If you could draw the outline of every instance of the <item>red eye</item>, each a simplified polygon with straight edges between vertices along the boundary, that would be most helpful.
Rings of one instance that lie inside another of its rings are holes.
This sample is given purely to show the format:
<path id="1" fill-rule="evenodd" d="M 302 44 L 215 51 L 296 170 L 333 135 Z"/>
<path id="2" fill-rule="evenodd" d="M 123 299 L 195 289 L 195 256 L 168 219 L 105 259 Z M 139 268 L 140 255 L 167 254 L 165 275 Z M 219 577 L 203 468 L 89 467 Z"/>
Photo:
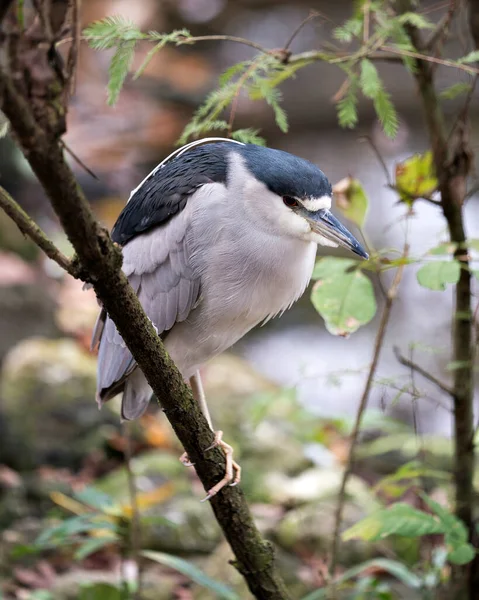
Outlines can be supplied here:
<path id="1" fill-rule="evenodd" d="M 294 198 L 289 196 L 285 196 L 284 195 L 283 200 L 284 203 L 287 207 L 292 208 L 299 206 L 299 205 L 298 201 Z"/>

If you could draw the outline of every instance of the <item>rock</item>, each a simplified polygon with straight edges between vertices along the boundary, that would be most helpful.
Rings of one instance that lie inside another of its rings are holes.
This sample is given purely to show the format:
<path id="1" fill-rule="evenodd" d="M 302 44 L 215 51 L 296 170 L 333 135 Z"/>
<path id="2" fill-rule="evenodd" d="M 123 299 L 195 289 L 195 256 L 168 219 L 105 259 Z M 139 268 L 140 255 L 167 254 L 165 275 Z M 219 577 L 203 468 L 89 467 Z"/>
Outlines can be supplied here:
<path id="1" fill-rule="evenodd" d="M 10 434 L 10 442 L 15 444 L 13 451 L 1 445 L 0 460 L 18 469 L 30 468 L 42 464 L 77 468 L 85 456 L 104 445 L 106 439 L 111 436 L 112 427 L 119 423 L 118 417 L 111 412 L 109 405 L 99 412 L 95 400 L 96 358 L 80 348 L 76 342 L 70 339 L 51 340 L 43 338 L 30 338 L 17 345 L 6 357 L 2 370 L 1 390 L 3 419 Z M 8 461 L 4 461 L 4 453 L 9 454 Z M 15 464 L 11 465 L 12 455 Z"/>
<path id="2" fill-rule="evenodd" d="M 191 491 L 191 485 L 189 478 L 189 471 L 178 461 L 178 456 L 162 450 L 152 450 L 143 453 L 132 459 L 131 465 L 135 478 L 138 493 L 147 493 L 169 482 L 174 482 L 174 487 L 167 498 L 182 491 Z M 119 503 L 129 501 L 127 474 L 124 467 L 119 467 L 96 482 L 94 486 L 112 497 Z"/>
<path id="3" fill-rule="evenodd" d="M 142 541 L 143 547 L 150 550 L 156 550 L 174 554 L 206 554 L 211 553 L 222 537 L 220 529 L 214 517 L 211 507 L 204 503 L 199 502 L 198 498 L 187 496 L 180 496 L 173 499 L 165 505 L 159 505 L 143 514 Z M 160 520 L 155 523 L 152 519 L 156 514 Z M 170 521 L 171 525 L 163 523 L 165 518 Z"/>
<path id="4" fill-rule="evenodd" d="M 299 547 L 304 552 L 310 552 L 316 555 L 327 555 L 331 548 L 331 542 L 334 530 L 334 517 L 336 506 L 336 500 L 326 500 L 296 508 L 287 513 L 275 533 L 275 540 L 278 545 L 286 550 L 294 553 Z M 344 566 L 351 566 L 377 555 L 377 550 L 373 544 L 357 540 L 350 541 L 341 543 L 340 556 L 340 564 Z M 343 513 L 343 529 L 352 525 L 365 516 L 366 512 L 353 503 L 346 501 Z"/>
<path id="5" fill-rule="evenodd" d="M 0 330 L 2 334 L 0 338 L 0 363 L 11 349 L 22 340 L 34 336 L 51 336 L 57 334 L 58 330 L 55 324 L 54 317 L 55 306 L 53 298 L 45 292 L 45 288 L 37 283 L 28 284 L 0 286 Z"/>
<path id="6" fill-rule="evenodd" d="M 231 563 L 235 558 L 227 542 L 223 541 L 202 563 L 200 568 L 211 578 L 228 586 L 233 589 L 241 600 L 251 600 L 253 598 L 244 579 L 237 569 Z M 195 600 L 211 600 L 212 596 L 211 590 L 202 586 L 194 585 L 192 589 Z"/>
<path id="7" fill-rule="evenodd" d="M 311 468 L 294 477 L 289 477 L 281 472 L 271 472 L 265 478 L 265 486 L 274 503 L 294 505 L 336 497 L 340 488 L 343 472 L 338 466 L 336 469 L 329 469 Z M 368 487 L 359 477 L 352 475 L 348 480 L 346 491 L 347 496 L 355 501 L 359 506 L 366 507 L 371 510 L 375 507 L 379 508 L 379 503 L 375 500 Z"/>

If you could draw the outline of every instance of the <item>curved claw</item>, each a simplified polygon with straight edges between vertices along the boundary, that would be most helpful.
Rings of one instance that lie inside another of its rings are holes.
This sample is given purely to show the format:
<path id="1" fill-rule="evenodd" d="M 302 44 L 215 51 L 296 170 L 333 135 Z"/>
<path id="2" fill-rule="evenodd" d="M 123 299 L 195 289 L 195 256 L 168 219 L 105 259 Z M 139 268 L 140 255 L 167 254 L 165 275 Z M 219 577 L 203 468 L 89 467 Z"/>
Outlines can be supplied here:
<path id="1" fill-rule="evenodd" d="M 226 464 L 225 475 L 218 483 L 209 490 L 206 497 L 201 502 L 209 500 L 219 492 L 223 487 L 228 486 L 233 487 L 239 484 L 241 479 L 241 467 L 233 459 L 233 448 L 222 440 L 223 432 L 218 430 L 215 434 L 215 441 L 204 451 L 207 451 L 217 446 L 221 448 L 225 454 Z"/>
<path id="2" fill-rule="evenodd" d="M 185 451 L 179 458 L 180 462 L 186 467 L 190 467 L 194 466 L 194 462 L 193 464 L 189 459 L 188 455 Z"/>

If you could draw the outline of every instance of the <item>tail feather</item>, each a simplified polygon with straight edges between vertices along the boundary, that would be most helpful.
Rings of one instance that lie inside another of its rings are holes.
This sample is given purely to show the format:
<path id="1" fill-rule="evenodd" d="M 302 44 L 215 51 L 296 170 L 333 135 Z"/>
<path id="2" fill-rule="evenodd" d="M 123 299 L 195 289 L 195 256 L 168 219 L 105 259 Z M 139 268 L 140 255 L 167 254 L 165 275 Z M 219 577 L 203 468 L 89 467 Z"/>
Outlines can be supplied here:
<path id="1" fill-rule="evenodd" d="M 133 420 L 141 416 L 148 406 L 152 391 L 116 328 L 104 309 L 102 309 L 95 325 L 92 341 L 92 349 L 99 343 L 97 370 L 97 387 L 96 400 L 100 407 L 104 403 L 123 391 L 122 410 L 122 420 Z M 130 276 L 130 282 L 135 291 L 139 291 L 141 280 L 139 276 Z"/>
<path id="2" fill-rule="evenodd" d="M 145 377 L 140 369 L 136 368 L 129 376 L 124 385 L 123 396 L 121 410 L 121 415 L 123 420 L 134 420 L 138 418 L 144 413 L 148 406 L 152 395 L 152 391 Z"/>

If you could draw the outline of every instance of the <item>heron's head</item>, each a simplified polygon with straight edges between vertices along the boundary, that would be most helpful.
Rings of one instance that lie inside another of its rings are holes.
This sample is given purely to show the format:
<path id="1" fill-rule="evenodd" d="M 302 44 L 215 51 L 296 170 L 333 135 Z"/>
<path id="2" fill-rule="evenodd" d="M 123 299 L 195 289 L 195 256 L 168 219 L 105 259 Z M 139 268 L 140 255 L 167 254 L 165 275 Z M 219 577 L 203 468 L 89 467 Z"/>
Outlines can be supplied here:
<path id="1" fill-rule="evenodd" d="M 291 236 L 316 243 L 320 246 L 344 247 L 364 258 L 368 258 L 368 254 L 356 239 L 331 212 L 332 186 L 324 174 L 315 164 L 285 152 L 253 145 L 235 145 L 230 155 L 228 174 L 228 187 L 236 188 L 235 192 L 241 195 L 251 224 L 276 234 Z"/>

